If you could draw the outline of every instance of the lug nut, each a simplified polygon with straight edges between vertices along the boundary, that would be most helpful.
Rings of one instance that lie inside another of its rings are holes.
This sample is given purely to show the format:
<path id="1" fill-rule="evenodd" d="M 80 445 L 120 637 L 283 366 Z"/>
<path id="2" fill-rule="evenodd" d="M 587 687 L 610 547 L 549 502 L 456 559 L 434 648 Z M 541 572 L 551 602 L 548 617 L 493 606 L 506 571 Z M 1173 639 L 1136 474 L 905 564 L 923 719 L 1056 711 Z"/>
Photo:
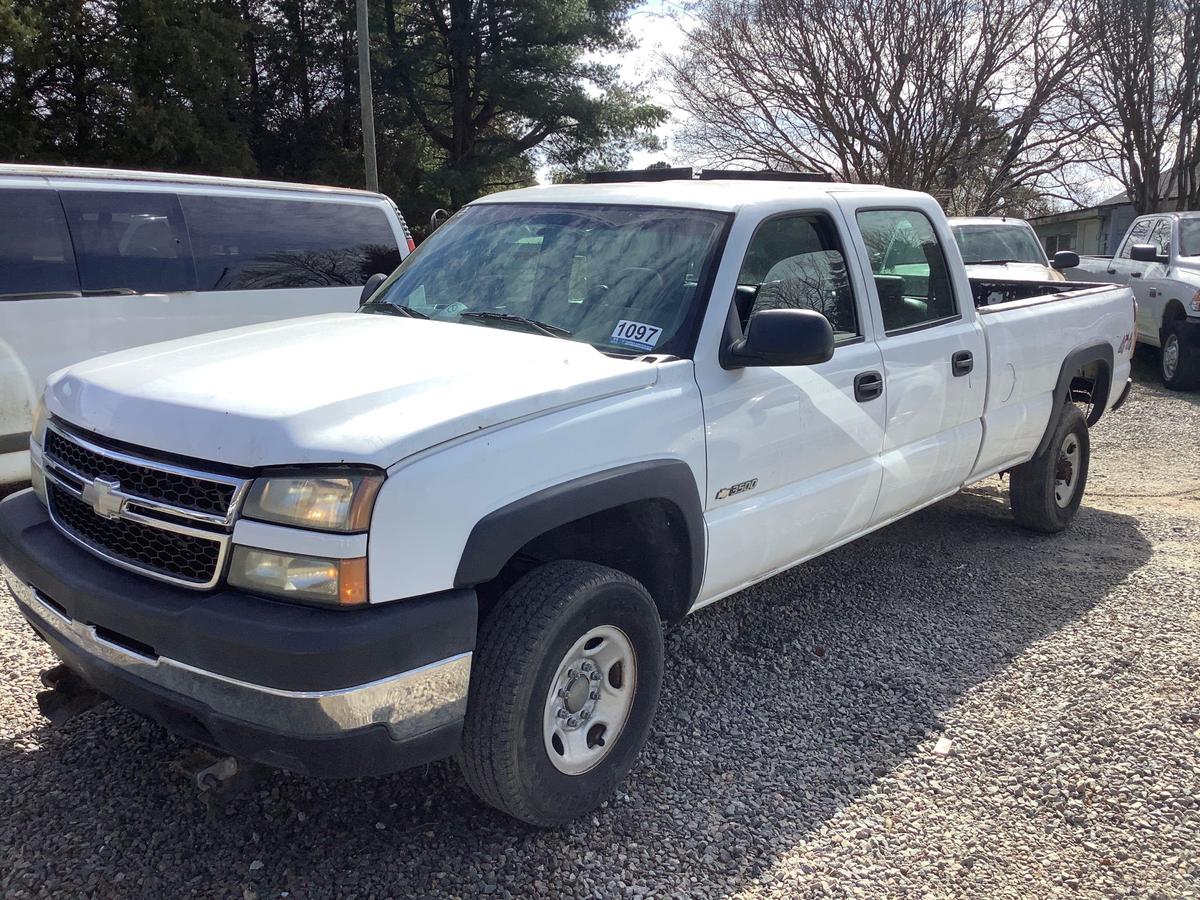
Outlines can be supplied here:
<path id="1" fill-rule="evenodd" d="M 560 688 L 557 693 L 558 698 L 566 699 L 569 695 L 569 691 L 565 688 Z"/>
<path id="2" fill-rule="evenodd" d="M 600 672 L 598 670 L 591 672 L 590 679 L 593 681 L 599 681 L 602 677 Z"/>
<path id="3" fill-rule="evenodd" d="M 593 668 L 593 664 L 589 661 L 586 660 L 581 663 L 580 667 L 582 671 L 586 673 L 591 671 Z"/>
<path id="4" fill-rule="evenodd" d="M 578 674 L 574 668 L 572 668 L 567 670 L 567 677 L 570 679 L 574 679 Z"/>
<path id="5" fill-rule="evenodd" d="M 587 720 L 589 717 L 589 711 L 586 709 L 582 709 L 579 714 L 579 718 L 582 720 Z"/>
<path id="6" fill-rule="evenodd" d="M 599 699 L 600 695 L 599 691 L 594 690 L 589 693 L 590 699 L 594 701 Z"/>
<path id="7" fill-rule="evenodd" d="M 576 717 L 570 717 L 567 721 L 567 725 L 573 728 L 575 727 L 580 723 Z"/>
<path id="8" fill-rule="evenodd" d="M 566 719 L 569 715 L 568 711 L 564 708 L 560 708 L 557 712 L 557 717 L 561 719 Z"/>

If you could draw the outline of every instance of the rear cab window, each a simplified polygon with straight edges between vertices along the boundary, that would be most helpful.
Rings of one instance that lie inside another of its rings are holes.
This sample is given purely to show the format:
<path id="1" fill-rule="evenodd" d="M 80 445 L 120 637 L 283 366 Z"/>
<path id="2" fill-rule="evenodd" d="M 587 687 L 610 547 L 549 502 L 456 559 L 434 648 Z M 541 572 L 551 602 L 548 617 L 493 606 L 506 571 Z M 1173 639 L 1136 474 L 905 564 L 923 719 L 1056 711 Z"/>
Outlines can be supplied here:
<path id="1" fill-rule="evenodd" d="M 0 188 L 0 299 L 50 295 L 77 294 L 80 288 L 66 217 L 56 191 L 49 188 Z"/>
<path id="2" fill-rule="evenodd" d="M 960 312 L 942 245 L 929 218 L 921 211 L 906 209 L 868 209 L 857 212 L 857 221 L 867 250 L 880 304 L 885 332 L 891 334 L 936 325 L 960 319 Z"/>
<path id="3" fill-rule="evenodd" d="M 390 273 L 400 264 L 398 241 L 384 210 L 376 204 L 315 200 L 209 195 L 184 193 L 179 197 L 191 238 L 199 291 L 208 291 L 360 286 L 375 272 Z"/>

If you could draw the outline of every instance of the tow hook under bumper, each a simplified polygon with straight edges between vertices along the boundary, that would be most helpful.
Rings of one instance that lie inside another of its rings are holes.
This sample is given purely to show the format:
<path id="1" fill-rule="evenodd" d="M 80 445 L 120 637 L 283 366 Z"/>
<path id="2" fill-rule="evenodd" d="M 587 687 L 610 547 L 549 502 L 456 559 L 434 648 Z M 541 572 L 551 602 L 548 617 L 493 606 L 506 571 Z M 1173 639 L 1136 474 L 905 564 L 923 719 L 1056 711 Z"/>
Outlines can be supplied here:
<path id="1" fill-rule="evenodd" d="M 83 712 L 109 700 L 107 696 L 95 690 L 65 664 L 60 664 L 40 672 L 40 680 L 46 689 L 38 693 L 36 697 L 39 710 L 53 727 L 60 727 Z"/>

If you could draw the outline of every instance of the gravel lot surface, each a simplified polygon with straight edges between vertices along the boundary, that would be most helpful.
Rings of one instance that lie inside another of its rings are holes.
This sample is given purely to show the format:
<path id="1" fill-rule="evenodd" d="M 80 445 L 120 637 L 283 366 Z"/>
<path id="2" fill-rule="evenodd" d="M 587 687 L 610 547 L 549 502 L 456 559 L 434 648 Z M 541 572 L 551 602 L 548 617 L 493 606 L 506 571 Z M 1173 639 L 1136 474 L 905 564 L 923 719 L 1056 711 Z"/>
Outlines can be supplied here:
<path id="1" fill-rule="evenodd" d="M 1015 529 L 998 479 L 698 613 L 668 635 L 666 689 L 649 747 L 617 798 L 592 818 L 557 832 L 535 832 L 475 803 L 453 763 L 438 764 L 386 779 L 330 783 L 275 773 L 256 792 L 211 814 L 174 767 L 188 748 L 153 725 L 108 703 L 53 731 L 36 714 L 37 671 L 53 663 L 0 592 L 0 896 L 475 896 L 1000 896 L 1058 893 L 1088 896 L 1200 896 L 1200 394 L 1173 395 L 1153 385 L 1153 360 L 1141 360 L 1132 400 L 1093 432 L 1092 476 L 1081 514 L 1068 534 L 1046 538 Z"/>

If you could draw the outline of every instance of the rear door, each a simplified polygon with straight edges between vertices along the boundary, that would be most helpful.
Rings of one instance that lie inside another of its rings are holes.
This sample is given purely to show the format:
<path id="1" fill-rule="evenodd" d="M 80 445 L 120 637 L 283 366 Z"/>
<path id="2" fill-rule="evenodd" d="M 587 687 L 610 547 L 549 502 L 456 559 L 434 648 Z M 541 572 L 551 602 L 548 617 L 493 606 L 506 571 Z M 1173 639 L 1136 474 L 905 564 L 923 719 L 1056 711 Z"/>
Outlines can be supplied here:
<path id="1" fill-rule="evenodd" d="M 740 259 L 735 296 L 722 298 L 722 316 L 731 311 L 738 330 L 759 310 L 771 308 L 808 308 L 824 313 L 835 329 L 836 345 L 832 360 L 814 366 L 722 368 L 714 361 L 695 367 L 704 405 L 708 470 L 706 509 L 710 551 L 701 602 L 718 598 L 762 576 L 795 563 L 863 530 L 869 523 L 879 488 L 883 426 L 882 363 L 867 310 L 861 273 L 851 264 L 836 209 L 789 212 L 773 215 L 757 225 L 744 252 L 728 250 Z"/>
<path id="2" fill-rule="evenodd" d="M 886 402 L 880 495 L 872 519 L 875 523 L 887 521 L 957 489 L 969 475 L 981 444 L 986 385 L 986 346 L 961 264 L 944 220 L 934 200 L 914 200 L 912 205 L 879 205 L 877 196 L 838 195 L 849 218 L 856 222 L 858 254 L 867 265 L 884 374 Z"/>

